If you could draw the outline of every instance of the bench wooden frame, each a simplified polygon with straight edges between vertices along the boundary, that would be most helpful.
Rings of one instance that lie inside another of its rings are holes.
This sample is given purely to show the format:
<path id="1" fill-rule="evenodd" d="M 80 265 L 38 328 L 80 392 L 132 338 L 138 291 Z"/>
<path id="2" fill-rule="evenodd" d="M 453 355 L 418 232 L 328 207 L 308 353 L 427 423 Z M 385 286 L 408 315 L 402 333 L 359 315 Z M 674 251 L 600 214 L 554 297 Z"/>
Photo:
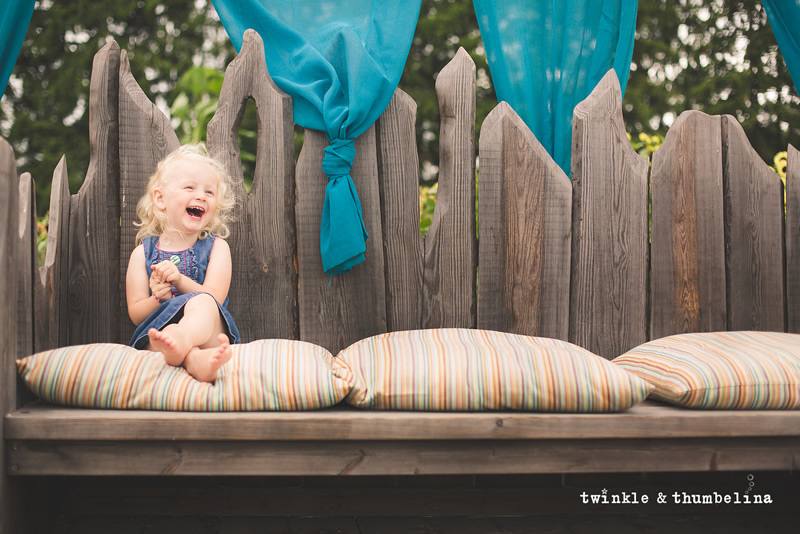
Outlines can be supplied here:
<path id="1" fill-rule="evenodd" d="M 320 165 L 325 136 L 309 130 L 296 165 L 293 156 L 291 100 L 268 79 L 260 37 L 249 31 L 241 52 L 228 68 L 218 110 L 208 129 L 208 146 L 238 180 L 239 216 L 230 239 L 235 265 L 231 292 L 232 312 L 247 340 L 274 337 L 305 339 L 336 351 L 364 337 L 386 331 L 454 326 L 483 328 L 567 339 L 609 359 L 651 338 L 687 331 L 752 329 L 800 332 L 800 277 L 784 275 L 799 272 L 800 202 L 800 157 L 790 145 L 785 220 L 781 180 L 757 157 L 735 119 L 687 112 L 680 116 L 651 163 L 635 153 L 626 139 L 617 79 L 611 72 L 575 111 L 571 182 L 555 164 L 508 105 L 501 103 L 485 121 L 480 132 L 479 241 L 475 224 L 475 66 L 462 49 L 436 80 L 442 117 L 438 200 L 433 223 L 426 237 L 419 238 L 418 161 L 414 143 L 415 103 L 400 90 L 378 123 L 357 140 L 353 172 L 370 234 L 366 263 L 332 280 L 322 272 L 318 246 L 319 214 L 325 181 Z M 365 412 L 342 406 L 313 413 L 228 413 L 120 412 L 56 407 L 30 401 L 16 380 L 15 357 L 52 347 L 100 341 L 125 342 L 132 331 L 124 304 L 123 272 L 133 244 L 135 203 L 157 161 L 179 144 L 166 118 L 145 96 L 130 73 L 127 57 L 113 42 L 97 53 L 93 68 L 90 108 L 92 159 L 81 192 L 69 196 L 65 159 L 54 172 L 46 266 L 35 267 L 31 176 L 18 177 L 10 145 L 0 140 L 0 213 L 7 231 L 0 232 L 0 281 L 7 297 L 0 314 L 4 345 L 0 369 L 2 529 L 11 533 L 16 482 L 27 476 L 140 475 L 364 475 L 568 473 L 747 470 L 796 470 L 800 461 L 800 412 L 690 411 L 648 402 L 620 414 L 466 413 Z M 248 98 L 257 103 L 260 126 L 256 175 L 249 195 L 241 179 L 237 131 Z"/>

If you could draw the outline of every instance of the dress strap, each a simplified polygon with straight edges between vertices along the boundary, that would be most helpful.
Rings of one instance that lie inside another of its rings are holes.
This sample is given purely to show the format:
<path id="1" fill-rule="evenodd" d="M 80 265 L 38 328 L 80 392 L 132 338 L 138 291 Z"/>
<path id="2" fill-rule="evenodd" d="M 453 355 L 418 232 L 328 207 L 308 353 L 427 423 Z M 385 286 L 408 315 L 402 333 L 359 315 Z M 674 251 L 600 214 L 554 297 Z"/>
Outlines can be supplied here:
<path id="1" fill-rule="evenodd" d="M 157 248 L 158 236 L 148 236 L 143 238 L 142 242 L 144 249 L 145 264 L 148 277 L 149 278 L 152 273 L 151 265 L 153 265 L 156 261 L 158 252 Z"/>
<path id="2" fill-rule="evenodd" d="M 205 257 L 209 257 L 215 240 L 217 236 L 214 234 L 209 234 L 206 238 L 202 239 L 198 239 L 192 247 L 195 251 L 198 256 Z"/>

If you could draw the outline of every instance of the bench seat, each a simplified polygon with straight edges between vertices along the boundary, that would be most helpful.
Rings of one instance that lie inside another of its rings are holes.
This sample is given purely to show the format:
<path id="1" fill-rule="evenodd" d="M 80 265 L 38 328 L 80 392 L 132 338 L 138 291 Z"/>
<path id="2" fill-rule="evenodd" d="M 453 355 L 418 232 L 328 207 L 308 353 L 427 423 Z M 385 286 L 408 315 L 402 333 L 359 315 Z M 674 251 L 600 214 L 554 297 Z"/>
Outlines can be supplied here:
<path id="1" fill-rule="evenodd" d="M 492 412 L 468 413 L 364 411 L 345 406 L 310 412 L 235 412 L 219 413 L 120 411 L 67 408 L 35 402 L 7 415 L 4 422 L 10 475 L 310 475 L 496 474 L 691 471 L 796 470 L 800 464 L 800 411 L 695 411 L 647 401 L 623 413 L 601 414 Z"/>

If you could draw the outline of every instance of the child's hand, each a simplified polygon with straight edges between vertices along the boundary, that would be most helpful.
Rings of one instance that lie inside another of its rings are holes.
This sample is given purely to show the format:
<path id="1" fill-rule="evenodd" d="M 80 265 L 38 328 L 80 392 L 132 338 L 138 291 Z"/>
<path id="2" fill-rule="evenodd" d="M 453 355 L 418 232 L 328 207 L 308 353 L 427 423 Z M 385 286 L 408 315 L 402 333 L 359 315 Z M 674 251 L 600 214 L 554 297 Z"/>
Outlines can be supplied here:
<path id="1" fill-rule="evenodd" d="M 150 276 L 149 284 L 152 295 L 156 297 L 160 301 L 164 301 L 172 298 L 172 284 L 161 280 L 154 271 Z"/>
<path id="2" fill-rule="evenodd" d="M 160 280 L 172 284 L 178 281 L 181 275 L 176 265 L 167 259 L 151 267 L 154 275 L 155 273 Z"/>

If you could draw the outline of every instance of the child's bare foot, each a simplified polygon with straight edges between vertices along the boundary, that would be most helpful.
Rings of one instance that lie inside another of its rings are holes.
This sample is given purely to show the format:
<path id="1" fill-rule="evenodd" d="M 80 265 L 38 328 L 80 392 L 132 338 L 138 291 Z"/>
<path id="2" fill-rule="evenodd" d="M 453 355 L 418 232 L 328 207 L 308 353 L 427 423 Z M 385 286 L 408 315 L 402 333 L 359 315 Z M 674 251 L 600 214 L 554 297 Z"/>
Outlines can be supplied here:
<path id="1" fill-rule="evenodd" d="M 166 363 L 173 366 L 179 366 L 183 363 L 191 347 L 186 345 L 177 328 L 177 324 L 167 325 L 162 331 L 151 328 L 148 332 L 148 336 L 150 340 L 150 349 L 154 351 L 162 352 L 164 356 Z"/>
<path id="2" fill-rule="evenodd" d="M 187 356 L 184 365 L 188 372 L 197 380 L 203 382 L 212 382 L 216 380 L 220 368 L 231 359 L 233 352 L 229 343 L 228 337 L 224 334 L 220 334 L 218 337 L 219 346 L 204 349 L 196 348 L 192 349 Z"/>

